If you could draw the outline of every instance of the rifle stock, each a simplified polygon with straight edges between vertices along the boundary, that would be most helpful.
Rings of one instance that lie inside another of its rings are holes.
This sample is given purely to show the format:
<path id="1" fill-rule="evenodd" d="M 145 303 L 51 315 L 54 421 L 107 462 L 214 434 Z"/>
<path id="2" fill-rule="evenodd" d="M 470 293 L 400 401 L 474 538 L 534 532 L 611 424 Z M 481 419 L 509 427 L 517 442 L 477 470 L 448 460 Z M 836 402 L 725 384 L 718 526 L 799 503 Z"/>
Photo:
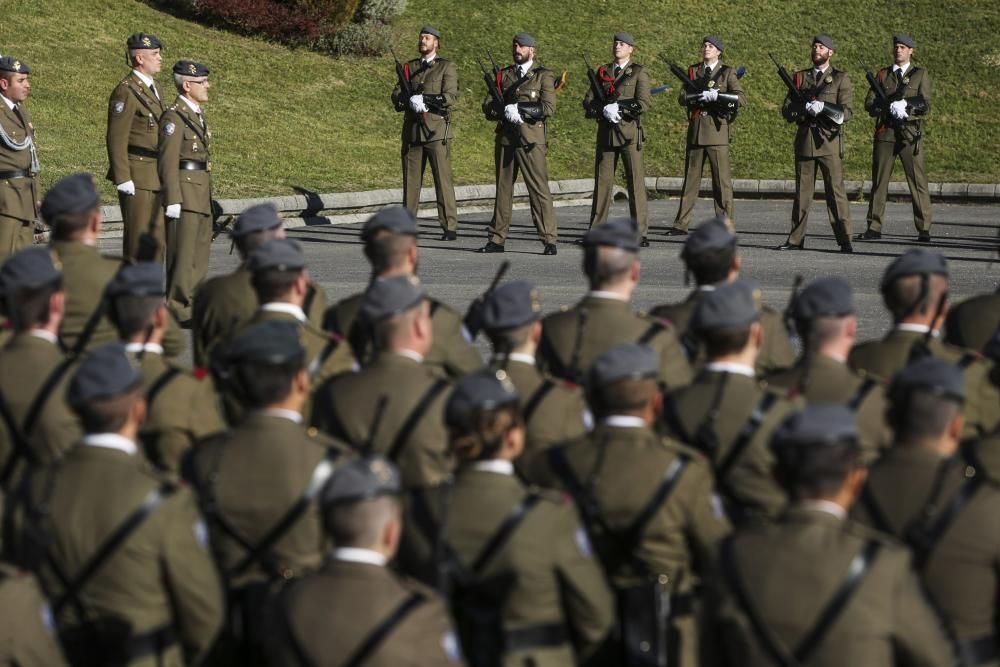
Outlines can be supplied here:
<path id="1" fill-rule="evenodd" d="M 396 55 L 393 49 L 390 46 L 390 51 L 395 63 L 395 67 L 398 83 L 403 100 L 401 112 L 409 106 L 409 100 L 415 93 L 406 74 L 405 68 Z M 430 139 L 432 134 L 426 123 L 426 112 L 417 115 L 420 131 L 425 139 Z"/>

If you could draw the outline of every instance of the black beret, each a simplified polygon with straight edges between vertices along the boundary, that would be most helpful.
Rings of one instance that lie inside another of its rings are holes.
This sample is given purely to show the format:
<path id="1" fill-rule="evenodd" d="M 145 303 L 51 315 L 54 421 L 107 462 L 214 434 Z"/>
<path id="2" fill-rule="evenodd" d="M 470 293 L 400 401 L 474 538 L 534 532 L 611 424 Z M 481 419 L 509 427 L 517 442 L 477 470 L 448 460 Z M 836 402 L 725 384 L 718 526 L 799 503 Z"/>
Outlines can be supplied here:
<path id="1" fill-rule="evenodd" d="M 517 44 L 524 47 L 534 47 L 536 43 L 535 38 L 530 34 L 523 32 L 519 32 L 513 36 L 513 43 Z"/>
<path id="2" fill-rule="evenodd" d="M 22 74 L 30 74 L 30 67 L 24 62 L 12 56 L 4 56 L 0 58 L 0 71 Z"/>
<path id="3" fill-rule="evenodd" d="M 911 36 L 904 34 L 895 34 L 892 39 L 894 45 L 898 43 L 911 48 L 916 48 L 915 40 Z"/>
<path id="4" fill-rule="evenodd" d="M 628 33 L 624 32 L 616 32 L 613 37 L 613 40 L 617 42 L 622 42 L 631 46 L 635 46 L 635 41 L 633 37 Z"/>
<path id="5" fill-rule="evenodd" d="M 141 384 L 141 376 L 126 353 L 124 344 L 119 341 L 99 346 L 89 353 L 79 365 L 70 382 L 67 392 L 66 402 L 73 407 L 86 405 L 96 400 L 109 399 L 125 394 Z"/>
<path id="6" fill-rule="evenodd" d="M 378 455 L 364 458 L 358 458 L 337 467 L 323 489 L 320 499 L 321 506 L 325 509 L 335 506 L 387 496 L 399 496 L 402 492 L 401 478 L 397 468 L 387 459 Z"/>
<path id="7" fill-rule="evenodd" d="M 639 233 L 636 221 L 630 218 L 617 218 L 591 228 L 583 238 L 583 246 L 588 247 L 595 247 L 599 246 L 614 247 L 633 252 L 638 252 L 640 247 Z"/>
<path id="8" fill-rule="evenodd" d="M 47 246 L 33 246 L 20 251 L 8 258 L 0 267 L 0 294 L 9 294 L 21 290 L 27 290 L 39 288 L 55 282 L 61 275 L 61 265 Z"/>
<path id="9" fill-rule="evenodd" d="M 814 44 L 818 43 L 826 47 L 831 50 L 836 50 L 835 44 L 833 40 L 830 36 L 823 34 L 819 34 L 814 36 L 812 43 Z"/>
<path id="10" fill-rule="evenodd" d="M 782 450 L 812 447 L 822 445 L 828 445 L 857 440 L 857 430 L 855 413 L 845 405 L 830 403 L 815 403 L 787 417 L 775 431 L 772 437 L 771 446 L 779 455 Z"/>
<path id="11" fill-rule="evenodd" d="M 911 249 L 891 262 L 883 276 L 881 286 L 883 291 L 899 278 L 912 275 L 933 274 L 948 275 L 947 261 L 943 255 L 922 249 Z"/>
<path id="12" fill-rule="evenodd" d="M 44 220 L 50 221 L 61 215 L 82 213 L 98 207 L 100 199 L 93 175 L 81 172 L 65 177 L 59 181 L 48 190 L 43 199 L 41 209 L 41 214 Z"/>
<path id="13" fill-rule="evenodd" d="M 844 280 L 836 275 L 817 279 L 808 284 L 795 298 L 793 310 L 795 319 L 806 321 L 810 321 L 818 317 L 841 317 L 854 313 L 851 286 Z"/>
<path id="14" fill-rule="evenodd" d="M 715 289 L 705 292 L 695 307 L 691 320 L 690 328 L 696 332 L 705 332 L 723 329 L 733 329 L 748 326 L 760 318 L 757 290 L 749 281 L 737 280 L 731 283 L 720 284 Z"/>
<path id="15" fill-rule="evenodd" d="M 105 293 L 110 298 L 125 296 L 142 297 L 165 296 L 166 290 L 163 265 L 157 262 L 150 262 L 146 261 L 123 266 L 106 286 Z"/>
<path id="16" fill-rule="evenodd" d="M 135 50 L 149 49 L 149 50 L 162 48 L 162 43 L 155 35 L 142 32 L 137 32 L 128 37 L 126 44 L 127 48 Z"/>
<path id="17" fill-rule="evenodd" d="M 517 403 L 520 398 L 504 370 L 483 369 L 464 376 L 456 382 L 445 407 L 445 422 L 450 427 L 460 427 L 468 423 L 470 418 L 479 413 L 491 412 L 503 407 Z"/>
<path id="18" fill-rule="evenodd" d="M 720 52 L 724 51 L 723 44 L 718 36 L 714 35 L 706 35 L 703 39 L 703 43 L 709 43 L 715 46 Z"/>
<path id="19" fill-rule="evenodd" d="M 918 389 L 926 390 L 956 401 L 963 402 L 965 397 L 965 390 L 964 371 L 957 365 L 935 357 L 925 357 L 909 364 L 895 375 L 890 386 L 890 395 L 894 397 L 905 395 L 909 390 Z"/>
<path id="20" fill-rule="evenodd" d="M 365 223 L 361 232 L 361 241 L 369 241 L 379 230 L 388 230 L 394 233 L 418 236 L 418 228 L 416 218 L 406 208 L 399 206 L 391 206 L 381 210 L 369 218 Z"/>
<path id="21" fill-rule="evenodd" d="M 656 352 L 649 346 L 637 343 L 622 343 L 613 346 L 597 358 L 592 364 L 588 372 L 587 385 L 591 387 L 599 387 L 623 380 L 637 380 L 657 377 L 659 373 L 659 362 Z"/>
<path id="22" fill-rule="evenodd" d="M 375 280 L 365 293 L 362 302 L 360 311 L 362 316 L 369 322 L 374 323 L 410 310 L 422 302 L 426 297 L 415 276 L 409 275 L 402 275 Z"/>
<path id="23" fill-rule="evenodd" d="M 737 243 L 737 237 L 726 223 L 724 217 L 718 216 L 702 223 L 690 233 L 681 252 L 681 257 L 685 260 L 695 257 L 707 251 L 731 247 Z"/>
<path id="24" fill-rule="evenodd" d="M 234 337 L 224 351 L 225 362 L 237 364 L 244 363 L 275 365 L 283 365 L 301 362 L 304 358 L 305 352 L 300 339 L 300 324 L 290 320 L 269 320 L 245 328 Z"/>
<path id="25" fill-rule="evenodd" d="M 176 74 L 195 77 L 203 77 L 209 75 L 209 69 L 203 64 L 187 60 L 180 60 L 175 63 L 173 67 L 173 73 Z"/>
<path id="26" fill-rule="evenodd" d="M 248 258 L 247 265 L 248 270 L 253 273 L 266 270 L 292 271 L 303 270 L 306 266 L 306 259 L 301 244 L 295 239 L 273 239 L 266 242 L 251 252 Z"/>
<path id="27" fill-rule="evenodd" d="M 268 202 L 255 205 L 248 208 L 241 213 L 237 219 L 230 234 L 233 238 L 242 238 L 253 233 L 277 228 L 281 226 L 282 220 L 274 204 Z"/>
<path id="28" fill-rule="evenodd" d="M 419 34 L 428 34 L 433 36 L 441 40 L 441 35 L 440 31 L 433 27 L 429 25 L 425 25 L 420 29 Z"/>
<path id="29" fill-rule="evenodd" d="M 496 288 L 484 300 L 482 315 L 482 325 L 485 330 L 501 330 L 519 327 L 538 320 L 541 316 L 541 307 L 537 289 L 530 283 L 526 281 L 512 281 Z"/>

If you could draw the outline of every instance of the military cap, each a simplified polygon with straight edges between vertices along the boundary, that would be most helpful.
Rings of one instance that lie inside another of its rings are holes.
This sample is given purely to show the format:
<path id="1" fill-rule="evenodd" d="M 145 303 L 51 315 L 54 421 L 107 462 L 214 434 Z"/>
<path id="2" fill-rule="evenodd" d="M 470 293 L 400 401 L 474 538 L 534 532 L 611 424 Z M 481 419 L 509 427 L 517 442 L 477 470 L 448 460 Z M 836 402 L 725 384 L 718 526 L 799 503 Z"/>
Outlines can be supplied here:
<path id="1" fill-rule="evenodd" d="M 881 286 L 883 290 L 885 289 L 899 278 L 912 275 L 933 274 L 948 275 L 947 261 L 943 255 L 922 249 L 911 249 L 895 259 L 888 267 L 883 276 Z"/>
<path id="2" fill-rule="evenodd" d="M 892 39 L 894 44 L 901 44 L 909 48 L 916 48 L 915 40 L 910 36 L 906 34 L 898 33 L 900 34 L 894 34 Z"/>
<path id="3" fill-rule="evenodd" d="M 964 401 L 965 393 L 964 371 L 957 365 L 935 357 L 925 357 L 909 364 L 901 370 L 894 376 L 890 386 L 890 396 L 897 397 L 902 396 L 914 389 L 922 389 L 959 402 Z"/>
<path id="4" fill-rule="evenodd" d="M 97 400 L 113 398 L 124 394 L 141 384 L 141 376 L 126 354 L 124 343 L 114 342 L 97 347 L 86 356 L 78 367 L 70 382 L 66 398 L 69 405 L 73 407 L 83 406 Z"/>
<path id="5" fill-rule="evenodd" d="M 0 58 L 0 71 L 22 74 L 30 74 L 30 67 L 24 62 L 12 56 L 4 56 Z"/>
<path id="6" fill-rule="evenodd" d="M 364 295 L 361 306 L 361 315 L 370 322 L 377 322 L 410 310 L 427 298 L 416 277 L 409 275 L 402 275 L 378 279 L 368 288 Z"/>
<path id="7" fill-rule="evenodd" d="M 518 32 L 513 37 L 513 43 L 517 44 L 524 47 L 534 47 L 536 44 L 535 38 L 531 35 L 525 32 Z"/>
<path id="8" fill-rule="evenodd" d="M 696 306 L 691 319 L 691 328 L 696 332 L 704 332 L 725 329 L 734 329 L 747 326 L 760 318 L 755 288 L 749 281 L 737 280 L 731 283 L 724 283 L 705 293 Z"/>
<path id="9" fill-rule="evenodd" d="M 50 188 L 44 196 L 41 207 L 41 215 L 46 221 L 50 221 L 61 215 L 82 213 L 94 209 L 99 205 L 100 201 L 94 178 L 91 174 L 81 172 L 63 178 Z"/>
<path id="10" fill-rule="evenodd" d="M 162 43 L 155 35 L 142 32 L 132 33 L 127 40 L 126 45 L 128 49 L 139 50 L 147 49 L 149 50 L 162 48 Z"/>
<path id="11" fill-rule="evenodd" d="M 801 450 L 820 445 L 828 445 L 857 440 L 857 430 L 854 412 L 845 405 L 830 403 L 814 403 L 786 418 L 772 435 L 771 447 L 779 453 L 783 450 Z"/>
<path id="12" fill-rule="evenodd" d="M 637 380 L 657 377 L 659 373 L 659 365 L 656 353 L 652 348 L 646 345 L 637 343 L 621 343 L 611 347 L 594 361 L 588 373 L 587 383 L 589 387 L 599 387 L 623 380 Z"/>
<path id="13" fill-rule="evenodd" d="M 7 294 L 22 290 L 36 289 L 50 284 L 61 277 L 61 267 L 47 246 L 33 246 L 20 251 L 8 258 L 0 267 L 0 294 Z"/>
<path id="14" fill-rule="evenodd" d="M 718 36 L 714 35 L 706 35 L 703 39 L 703 43 L 709 43 L 716 47 L 720 52 L 724 51 L 723 44 Z"/>
<path id="15" fill-rule="evenodd" d="M 445 407 L 445 423 L 450 427 L 460 427 L 468 423 L 470 418 L 479 413 L 491 412 L 512 404 L 517 404 L 519 397 L 516 390 L 504 370 L 483 369 L 466 375 L 456 382 Z"/>
<path id="16" fill-rule="evenodd" d="M 111 298 L 122 296 L 147 297 L 158 296 L 165 296 L 166 290 L 163 266 L 157 262 L 136 262 L 136 263 L 123 266 L 110 281 L 105 289 L 105 294 Z"/>
<path id="17" fill-rule="evenodd" d="M 306 259 L 301 245 L 296 239 L 273 239 L 263 244 L 251 252 L 248 258 L 247 269 L 253 273 L 266 270 L 290 271 L 303 270 L 306 266 Z"/>
<path id="18" fill-rule="evenodd" d="M 300 362 L 306 354 L 300 340 L 300 324 L 289 320 L 269 320 L 248 327 L 236 335 L 224 351 L 225 360 L 230 363 L 249 363 L 273 365 L 282 365 Z"/>
<path id="19" fill-rule="evenodd" d="M 723 217 L 718 216 L 698 225 L 689 235 L 681 252 L 682 259 L 696 257 L 706 251 L 727 248 L 736 244 L 737 237 L 728 226 Z"/>
<path id="20" fill-rule="evenodd" d="M 174 74 L 196 77 L 203 77 L 209 75 L 209 69 L 203 64 L 187 60 L 180 60 L 175 63 L 172 70 Z"/>
<path id="21" fill-rule="evenodd" d="M 485 330 L 500 330 L 520 327 L 537 320 L 541 317 L 541 307 L 537 290 L 534 285 L 526 281 L 513 281 L 498 287 L 488 294 L 483 303 L 482 320 L 482 325 Z"/>
<path id="22" fill-rule="evenodd" d="M 823 34 L 819 34 L 814 36 L 812 43 L 814 44 L 818 43 L 826 47 L 831 50 L 836 50 L 834 41 L 830 36 Z"/>
<path id="23" fill-rule="evenodd" d="M 324 508 L 373 499 L 384 496 L 397 496 L 402 494 L 401 479 L 397 468 L 387 459 L 381 456 L 374 456 L 356 459 L 337 467 L 322 491 L 320 501 Z"/>
<path id="24" fill-rule="evenodd" d="M 841 317 L 854 313 L 851 287 L 845 280 L 836 276 L 818 278 L 810 283 L 795 297 L 793 310 L 796 320 L 809 321 L 819 317 Z"/>
<path id="25" fill-rule="evenodd" d="M 616 32 L 613 37 L 613 40 L 617 42 L 622 42 L 631 46 L 635 46 L 635 41 L 633 37 L 628 33 L 624 32 Z"/>
<path id="26" fill-rule="evenodd" d="M 401 206 L 391 206 L 381 210 L 369 218 L 362 228 L 361 237 L 362 241 L 369 241 L 379 230 L 388 230 L 397 234 L 418 236 L 418 228 L 416 219 L 409 210 Z"/>
<path id="27" fill-rule="evenodd" d="M 262 203 L 247 208 L 237 219 L 230 234 L 233 238 L 242 238 L 253 233 L 277 228 L 282 225 L 282 220 L 278 213 L 277 209 L 272 203 Z"/>
<path id="28" fill-rule="evenodd" d="M 441 40 L 441 34 L 439 30 L 429 25 L 425 25 L 420 29 L 419 34 L 428 34 L 433 36 Z"/>
<path id="29" fill-rule="evenodd" d="M 638 228 L 635 220 L 628 218 L 617 218 L 591 228 L 583 238 L 583 246 L 588 247 L 605 246 L 618 248 L 632 252 L 638 252 L 640 247 Z"/>

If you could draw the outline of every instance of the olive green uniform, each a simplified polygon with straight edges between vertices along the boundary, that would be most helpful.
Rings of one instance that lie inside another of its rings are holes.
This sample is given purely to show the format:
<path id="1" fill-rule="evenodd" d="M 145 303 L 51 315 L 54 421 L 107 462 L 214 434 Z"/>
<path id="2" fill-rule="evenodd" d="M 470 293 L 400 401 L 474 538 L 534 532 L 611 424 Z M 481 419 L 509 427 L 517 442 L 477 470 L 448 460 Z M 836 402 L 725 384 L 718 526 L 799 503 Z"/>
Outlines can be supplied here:
<path id="1" fill-rule="evenodd" d="M 623 115 L 620 123 L 612 123 L 605 118 L 594 98 L 593 90 L 589 90 L 582 102 L 588 117 L 597 119 L 597 135 L 594 172 L 595 186 L 591 211 L 590 225 L 601 224 L 607 220 L 612 200 L 614 180 L 618 162 L 622 160 L 628 193 L 630 216 L 637 221 L 641 237 L 648 236 L 648 210 L 642 147 L 644 142 L 644 133 L 641 122 L 641 115 Z M 648 111 L 652 103 L 649 74 L 641 64 L 630 62 L 615 76 L 615 62 L 598 67 L 597 74 L 608 103 L 630 101 L 637 103 L 641 113 Z"/>
<path id="2" fill-rule="evenodd" d="M 798 126 L 795 138 L 796 189 L 792 213 L 792 220 L 788 243 L 799 245 L 804 243 L 809 212 L 813 199 L 817 169 L 822 171 L 829 219 L 838 244 L 849 243 L 851 239 L 852 221 L 843 178 L 843 125 L 838 126 L 805 113 L 805 119 Z M 849 74 L 828 65 L 822 80 L 816 81 L 812 68 L 798 71 L 794 76 L 795 86 L 810 99 L 844 106 L 844 124 L 852 117 L 853 89 Z M 790 95 L 785 98 L 783 113 L 793 103 Z"/>
<path id="3" fill-rule="evenodd" d="M 733 569 L 770 635 L 789 653 L 801 644 L 843 583 L 850 563 L 869 542 L 879 546 L 868 570 L 806 662 L 810 667 L 877 667 L 901 665 L 945 667 L 953 664 L 950 646 L 933 611 L 926 602 L 912 568 L 909 551 L 882 534 L 808 506 L 794 506 L 776 522 L 760 522 L 737 532 L 732 543 Z M 727 577 L 716 580 L 721 595 L 714 599 L 714 614 L 719 626 L 715 639 L 719 650 L 726 652 L 721 664 L 736 667 L 774 667 L 775 661 L 764 648 Z"/>
<path id="4" fill-rule="evenodd" d="M 451 164 L 450 122 L 450 108 L 457 101 L 458 91 L 457 67 L 453 63 L 440 57 L 436 57 L 427 65 L 421 57 L 405 63 L 404 68 L 413 93 L 433 97 L 436 103 L 435 108 L 443 107 L 443 116 L 433 112 L 417 114 L 409 107 L 409 99 L 403 96 L 398 83 L 392 94 L 392 100 L 396 110 L 404 112 L 401 148 L 404 205 L 415 217 L 418 209 L 424 170 L 429 162 L 433 173 L 439 223 L 444 231 L 457 231 L 457 210 Z"/>
<path id="5" fill-rule="evenodd" d="M 493 217 L 488 229 L 490 241 L 503 245 L 508 235 L 511 220 L 515 182 L 518 174 L 522 175 L 528 194 L 533 223 L 543 243 L 554 244 L 557 240 L 557 225 L 549 183 L 546 155 L 548 140 L 547 119 L 555 113 L 556 103 L 553 72 L 535 61 L 525 77 L 519 77 L 516 64 L 505 67 L 499 73 L 500 85 L 506 103 L 541 103 L 544 119 L 535 120 L 525 117 L 522 125 L 514 125 L 504 120 L 502 108 L 496 110 L 491 97 L 487 96 L 482 105 L 488 120 L 497 120 L 495 146 L 496 196 Z"/>
<path id="6" fill-rule="evenodd" d="M 688 230 L 691 215 L 698 198 L 704 165 L 707 159 L 710 167 L 715 214 L 734 220 L 733 191 L 729 150 L 731 121 L 727 115 L 713 105 L 708 107 L 694 106 L 689 108 L 684 181 L 679 207 L 673 225 L 677 229 Z M 719 63 L 709 74 L 704 62 L 689 66 L 688 79 L 725 94 L 738 95 L 740 108 L 747 103 L 747 98 L 735 70 L 731 66 Z M 685 97 L 686 91 L 682 90 L 677 100 L 681 106 L 688 107 Z"/>
<path id="7" fill-rule="evenodd" d="M 979 351 L 990 341 L 1000 327 L 1000 291 L 971 297 L 953 306 L 949 306 L 946 322 L 945 340 L 951 344 Z"/>
<path id="8" fill-rule="evenodd" d="M 207 275 L 213 224 L 211 166 L 209 151 L 211 134 L 204 120 L 204 113 L 196 114 L 180 95 L 173 105 L 169 106 L 160 118 L 158 171 L 162 190 L 162 203 L 164 207 L 176 204 L 182 205 L 180 218 L 166 222 L 168 303 L 182 322 L 190 318 L 194 295 Z"/>
<path id="9" fill-rule="evenodd" d="M 908 106 L 908 118 L 900 123 L 886 113 L 886 117 L 895 122 L 877 122 L 874 134 L 872 161 L 872 185 L 867 220 L 868 229 L 881 233 L 891 176 L 897 155 L 901 161 L 911 197 L 915 226 L 918 232 L 929 232 L 932 222 L 932 215 L 925 158 L 921 145 L 923 133 L 923 117 L 928 113 L 931 99 L 931 81 L 926 69 L 911 63 L 900 80 L 891 67 L 880 69 L 876 75 L 890 99 L 899 98 L 904 99 L 920 96 L 927 102 L 926 109 L 919 111 Z M 876 103 L 875 93 L 870 89 L 865 101 L 865 111 L 872 111 Z"/>
<path id="10" fill-rule="evenodd" d="M 633 312 L 631 305 L 626 301 L 589 294 L 575 306 L 547 316 L 542 320 L 543 330 L 538 352 L 538 364 L 541 369 L 557 377 L 573 380 L 588 369 L 595 359 L 615 344 L 626 342 L 642 342 L 657 351 L 660 361 L 660 380 L 670 387 L 678 387 L 691 381 L 691 370 L 683 349 L 678 340 L 674 327 L 662 320 Z M 587 313 L 584 332 L 577 353 L 576 342 L 583 308 Z"/>
<path id="11" fill-rule="evenodd" d="M 0 562 L 0 641 L 0 667 L 60 667 L 67 664 L 56 639 L 49 615 L 50 611 L 36 580 L 29 573 L 20 571 L 8 564 Z"/>
<path id="12" fill-rule="evenodd" d="M 160 178 L 158 172 L 158 138 L 159 120 L 164 111 L 163 101 L 132 71 L 112 91 L 109 102 L 106 142 L 110 167 L 106 178 L 116 185 L 132 180 L 135 187 L 134 195 L 118 193 L 123 222 L 123 254 L 127 257 L 135 257 L 140 236 L 151 231 L 158 242 L 157 261 L 163 261 L 165 242 L 163 208 L 160 201 Z"/>
<path id="13" fill-rule="evenodd" d="M 29 146 L 19 150 L 12 149 L 7 142 L 0 138 L 0 262 L 17 251 L 32 244 L 34 235 L 34 223 L 37 217 L 36 202 L 40 200 L 37 172 L 37 163 L 34 159 L 35 149 Z M 13 144 L 23 144 L 28 139 L 35 140 L 35 132 L 29 111 L 23 102 L 17 105 L 17 110 L 10 109 L 5 99 L 0 101 L 0 128 Z"/>

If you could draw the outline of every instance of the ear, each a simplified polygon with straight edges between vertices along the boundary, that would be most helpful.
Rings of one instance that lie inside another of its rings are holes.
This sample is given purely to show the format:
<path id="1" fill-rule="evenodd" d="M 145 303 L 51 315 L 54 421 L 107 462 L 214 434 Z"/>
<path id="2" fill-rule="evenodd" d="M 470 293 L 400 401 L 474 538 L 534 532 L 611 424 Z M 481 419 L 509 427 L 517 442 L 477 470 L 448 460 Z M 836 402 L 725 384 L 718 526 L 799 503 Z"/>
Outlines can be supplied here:
<path id="1" fill-rule="evenodd" d="M 145 398 L 140 395 L 135 401 L 130 409 L 130 421 L 131 421 L 141 427 L 145 420 L 147 415 L 147 404 Z"/>
<path id="2" fill-rule="evenodd" d="M 664 399 L 661 391 L 657 390 L 649 400 L 647 405 L 647 409 L 651 414 L 651 420 L 654 424 L 663 412 Z"/>
<path id="3" fill-rule="evenodd" d="M 310 379 L 308 371 L 305 367 L 297 371 L 293 379 L 293 388 L 296 393 L 303 394 L 308 394 L 310 387 Z"/>
<path id="4" fill-rule="evenodd" d="M 54 315 L 60 318 L 65 314 L 65 291 L 59 291 L 52 294 L 49 301 L 49 308 L 50 316 Z"/>
<path id="5" fill-rule="evenodd" d="M 401 520 L 397 517 L 386 522 L 381 537 L 382 545 L 390 559 L 397 551 L 401 536 L 402 525 Z"/>
<path id="6" fill-rule="evenodd" d="M 637 257 L 632 265 L 630 273 L 630 278 L 632 282 L 637 284 L 639 282 L 641 271 L 641 265 L 640 261 Z"/>
<path id="7" fill-rule="evenodd" d="M 853 339 L 857 337 L 857 332 L 858 322 L 856 316 L 851 315 L 847 319 L 847 323 L 845 329 L 845 334 Z"/>
<path id="8" fill-rule="evenodd" d="M 408 260 L 411 265 L 416 265 L 418 257 L 418 243 L 414 240 L 409 249 L 407 254 Z"/>
<path id="9" fill-rule="evenodd" d="M 760 349 L 763 347 L 764 339 L 764 328 L 759 320 L 752 323 L 750 331 L 750 340 L 755 348 Z"/>
<path id="10" fill-rule="evenodd" d="M 849 473 L 845 485 L 850 494 L 852 500 L 859 496 L 867 480 L 868 472 L 867 468 L 860 465 Z"/>
<path id="11" fill-rule="evenodd" d="M 88 224 L 88 228 L 90 232 L 97 234 L 100 232 L 101 225 L 103 220 L 102 215 L 99 208 L 92 214 Z"/>
<path id="12" fill-rule="evenodd" d="M 732 279 L 736 278 L 740 272 L 742 267 L 742 260 L 740 254 L 734 254 L 733 258 L 730 265 L 730 275 Z"/>
<path id="13" fill-rule="evenodd" d="M 965 414 L 959 411 L 949 422 L 947 429 L 947 433 L 948 437 L 956 442 L 961 442 L 961 435 L 965 425 Z"/>
<path id="14" fill-rule="evenodd" d="M 540 319 L 532 324 L 530 334 L 530 338 L 532 342 L 537 346 L 540 342 L 542 334 L 542 325 Z"/>

